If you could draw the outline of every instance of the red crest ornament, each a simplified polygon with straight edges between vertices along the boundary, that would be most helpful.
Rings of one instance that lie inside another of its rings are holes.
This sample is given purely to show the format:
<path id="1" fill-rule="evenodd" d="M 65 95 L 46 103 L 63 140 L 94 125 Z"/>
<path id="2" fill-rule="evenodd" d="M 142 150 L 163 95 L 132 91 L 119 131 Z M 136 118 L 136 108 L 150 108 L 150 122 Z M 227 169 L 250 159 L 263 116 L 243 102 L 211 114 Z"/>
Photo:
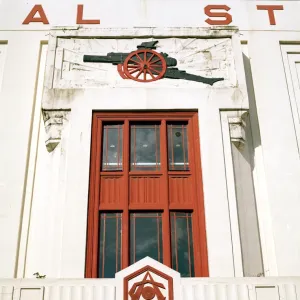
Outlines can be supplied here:
<path id="1" fill-rule="evenodd" d="M 158 299 L 159 300 L 165 300 L 165 298 L 161 292 L 159 288 L 165 289 L 165 287 L 162 283 L 156 282 L 153 279 L 153 278 L 149 272 L 147 272 L 144 277 L 142 281 L 136 282 L 131 288 L 129 292 L 129 296 L 130 295 L 132 300 L 139 300 L 141 296 L 142 295 L 145 300 L 152 300 L 155 296 L 156 295 Z M 149 284 L 151 285 L 146 286 L 144 285 Z"/>
<path id="2" fill-rule="evenodd" d="M 173 300 L 173 282 L 172 277 L 168 276 L 168 275 L 149 266 L 146 266 L 141 269 L 131 274 L 124 278 L 124 300 L 161 300 Z"/>
<path id="3" fill-rule="evenodd" d="M 84 55 L 83 60 L 84 62 L 93 63 L 110 63 L 117 66 L 117 70 L 122 79 L 131 79 L 138 82 L 143 82 L 143 83 L 156 81 L 163 78 L 176 79 L 181 79 L 205 83 L 206 84 L 212 85 L 216 82 L 224 80 L 224 78 L 208 78 L 193 74 L 188 73 L 175 67 L 177 64 L 177 60 L 166 53 L 159 53 L 155 51 L 158 41 L 148 41 L 136 46 L 138 50 L 132 51 L 130 53 L 116 52 L 109 52 L 106 56 L 92 55 Z"/>

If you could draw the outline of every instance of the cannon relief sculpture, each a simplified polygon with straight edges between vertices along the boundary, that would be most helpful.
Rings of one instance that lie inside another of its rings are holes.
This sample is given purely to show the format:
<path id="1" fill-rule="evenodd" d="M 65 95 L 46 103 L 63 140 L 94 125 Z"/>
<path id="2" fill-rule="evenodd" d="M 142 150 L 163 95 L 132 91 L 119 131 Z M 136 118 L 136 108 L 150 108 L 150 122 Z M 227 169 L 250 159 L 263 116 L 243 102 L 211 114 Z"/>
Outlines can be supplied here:
<path id="1" fill-rule="evenodd" d="M 177 65 L 177 60 L 166 53 L 159 53 L 156 51 L 156 45 L 159 41 L 153 41 L 149 42 L 144 42 L 137 46 L 137 50 L 127 53 L 121 53 L 109 52 L 106 56 L 88 55 L 83 55 L 83 61 L 91 63 L 110 63 L 117 66 L 118 74 L 124 79 L 131 79 L 138 82 L 152 82 L 163 78 L 176 79 L 182 79 L 191 81 L 200 82 L 211 85 L 219 81 L 225 80 L 222 78 L 209 78 L 187 73 L 186 71 L 180 70 L 174 67 Z"/>

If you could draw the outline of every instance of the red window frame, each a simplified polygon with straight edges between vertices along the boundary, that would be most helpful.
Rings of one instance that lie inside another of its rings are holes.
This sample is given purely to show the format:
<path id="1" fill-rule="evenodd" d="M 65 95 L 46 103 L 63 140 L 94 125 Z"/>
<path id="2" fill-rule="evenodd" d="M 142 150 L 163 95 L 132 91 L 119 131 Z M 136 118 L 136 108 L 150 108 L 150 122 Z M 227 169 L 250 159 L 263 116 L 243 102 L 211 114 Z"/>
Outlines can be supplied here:
<path id="1" fill-rule="evenodd" d="M 171 268 L 171 251 L 170 212 L 188 210 L 193 212 L 192 224 L 193 228 L 194 260 L 195 272 L 195 277 L 208 277 L 209 273 L 208 268 L 207 248 L 205 224 L 203 189 L 201 167 L 198 116 L 198 112 L 143 112 L 94 112 L 92 119 L 92 127 L 89 192 L 87 232 L 86 262 L 85 278 L 97 278 L 98 258 L 99 211 L 122 211 L 122 269 L 129 266 L 129 250 L 130 246 L 129 237 L 129 212 L 133 210 L 146 211 L 163 210 L 163 232 L 166 237 L 163 238 L 164 245 L 163 250 L 163 263 Z M 157 174 L 161 176 L 163 183 L 161 192 L 166 200 L 163 204 L 157 205 L 151 205 L 129 204 L 129 182 L 130 176 L 140 175 L 141 171 L 130 171 L 130 126 L 130 122 L 161 122 L 160 130 L 161 170 L 157 171 L 142 171 L 144 176 Z M 123 122 L 123 171 L 109 171 L 110 176 L 117 176 L 122 175 L 125 183 L 122 189 L 124 196 L 120 204 L 116 206 L 104 204 L 100 204 L 100 184 L 101 176 L 109 173 L 101 170 L 102 127 L 104 122 Z M 168 171 L 168 164 L 167 141 L 167 122 L 176 122 L 180 121 L 188 123 L 188 137 L 190 168 L 188 171 Z M 169 203 L 169 176 L 182 176 L 180 175 L 192 176 L 193 184 L 193 202 L 188 204 L 176 204 Z"/>

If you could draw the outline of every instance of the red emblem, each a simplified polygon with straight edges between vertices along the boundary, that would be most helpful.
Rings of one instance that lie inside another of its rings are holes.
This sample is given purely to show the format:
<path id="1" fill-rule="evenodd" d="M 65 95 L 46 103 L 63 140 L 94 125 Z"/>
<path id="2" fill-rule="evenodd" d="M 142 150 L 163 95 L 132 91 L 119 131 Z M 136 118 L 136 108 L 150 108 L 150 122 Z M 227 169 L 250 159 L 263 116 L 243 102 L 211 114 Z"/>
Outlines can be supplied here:
<path id="1" fill-rule="evenodd" d="M 143 268 L 124 278 L 124 299 L 137 300 L 153 300 L 151 299 L 160 300 L 173 300 L 173 281 L 172 277 L 153 268 L 153 267 L 148 266 L 143 267 Z M 140 275 L 143 275 L 142 280 L 137 281 L 133 280 Z M 130 289 L 129 291 L 129 282 L 133 282 Z M 153 277 L 154 273 L 156 276 L 156 281 Z M 161 281 L 157 279 L 157 276 L 162 279 Z"/>
<path id="2" fill-rule="evenodd" d="M 155 81 L 161 79 L 164 75 L 166 71 L 167 65 L 166 67 L 166 62 L 162 55 L 153 50 L 149 49 L 139 50 L 130 53 L 124 62 L 123 68 L 123 72 L 127 78 L 137 81 L 142 82 L 148 82 Z M 122 73 L 119 73 L 123 78 Z"/>
<path id="3" fill-rule="evenodd" d="M 165 287 L 162 283 L 154 282 L 153 278 L 149 272 L 147 272 L 144 277 L 142 281 L 135 283 L 134 284 L 131 289 L 130 288 L 129 295 L 130 295 L 132 300 L 139 300 L 141 295 L 142 295 L 145 300 L 151 300 L 156 296 L 157 296 L 157 300 L 164 300 L 165 298 L 161 292 L 160 289 L 165 289 Z M 151 284 L 153 286 L 144 286 L 147 284 Z"/>
<path id="4" fill-rule="evenodd" d="M 152 49 L 156 49 L 156 45 L 159 41 L 151 41 L 149 42 L 144 42 L 137 46 L 138 50 L 127 53 L 121 53 L 109 52 L 106 56 L 84 55 L 83 60 L 85 62 L 108 63 L 112 63 L 113 65 L 117 65 L 117 70 L 120 76 L 124 79 L 131 79 L 140 82 L 152 82 L 163 78 L 178 79 L 183 79 L 192 81 L 201 82 L 212 85 L 217 82 L 225 79 L 223 78 L 206 78 L 198 75 L 190 74 L 185 71 L 174 68 L 177 64 L 177 60 L 173 57 L 169 57 L 167 53 L 158 53 Z"/>

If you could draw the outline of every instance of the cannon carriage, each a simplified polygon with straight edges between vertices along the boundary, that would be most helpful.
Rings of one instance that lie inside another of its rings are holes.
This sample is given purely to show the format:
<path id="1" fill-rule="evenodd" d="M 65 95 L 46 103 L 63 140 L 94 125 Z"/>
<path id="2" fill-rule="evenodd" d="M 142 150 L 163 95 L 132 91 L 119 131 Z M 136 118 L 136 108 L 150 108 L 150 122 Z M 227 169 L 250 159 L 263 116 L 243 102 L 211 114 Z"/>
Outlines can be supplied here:
<path id="1" fill-rule="evenodd" d="M 83 60 L 85 62 L 100 63 L 110 63 L 117 66 L 118 74 L 124 79 L 131 79 L 140 82 L 152 82 L 163 78 L 176 79 L 182 79 L 199 82 L 211 85 L 219 81 L 224 80 L 224 78 L 208 78 L 197 75 L 190 74 L 177 68 L 173 68 L 177 65 L 177 60 L 166 53 L 159 53 L 154 50 L 158 41 L 153 41 L 149 42 L 144 42 L 137 46 L 137 50 L 129 53 L 121 53 L 109 52 L 106 56 L 84 55 Z"/>

